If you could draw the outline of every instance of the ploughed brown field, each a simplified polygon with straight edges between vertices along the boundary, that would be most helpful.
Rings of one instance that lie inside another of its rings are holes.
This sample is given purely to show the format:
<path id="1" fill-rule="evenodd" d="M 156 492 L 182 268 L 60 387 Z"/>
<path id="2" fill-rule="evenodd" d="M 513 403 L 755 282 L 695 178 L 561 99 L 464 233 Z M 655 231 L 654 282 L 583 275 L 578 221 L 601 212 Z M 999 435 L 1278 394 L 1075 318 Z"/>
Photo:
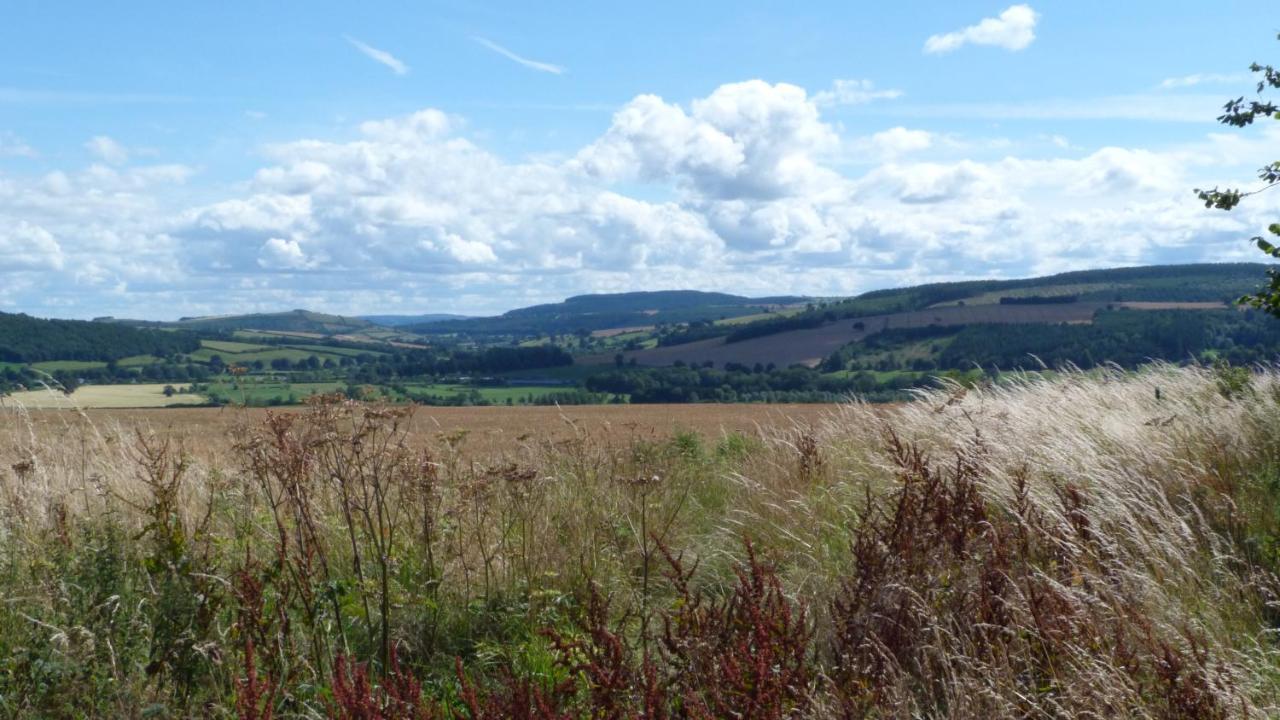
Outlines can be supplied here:
<path id="1" fill-rule="evenodd" d="M 484 407 L 420 407 L 412 418 L 414 434 L 441 441 L 461 435 L 464 449 L 483 455 L 503 451 L 527 442 L 566 442 L 580 435 L 590 435 L 594 440 L 623 445 L 634 440 L 668 438 L 675 432 L 692 431 L 712 440 L 730 432 L 748 433 L 806 427 L 831 414 L 838 406 L 818 404 L 677 404 L 655 405 Z M 188 449 L 198 454 L 224 452 L 233 441 L 237 427 L 261 421 L 268 412 L 282 413 L 299 412 L 302 408 L 221 408 L 42 410 L 20 413 L 10 409 L 0 411 L 0 441 L 16 432 L 33 431 L 43 438 L 75 443 L 89 425 L 105 436 L 132 434 L 134 429 L 148 429 L 185 438 Z"/>

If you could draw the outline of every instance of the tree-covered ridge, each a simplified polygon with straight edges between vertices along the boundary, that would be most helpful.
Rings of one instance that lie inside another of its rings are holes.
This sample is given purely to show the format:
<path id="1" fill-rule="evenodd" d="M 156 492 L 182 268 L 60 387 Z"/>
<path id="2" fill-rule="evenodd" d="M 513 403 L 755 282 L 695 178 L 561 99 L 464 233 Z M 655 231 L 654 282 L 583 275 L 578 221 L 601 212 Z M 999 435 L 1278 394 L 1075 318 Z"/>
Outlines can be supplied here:
<path id="1" fill-rule="evenodd" d="M 118 324 L 70 320 L 53 320 L 36 318 L 23 314 L 0 313 L 0 361 L 22 363 L 56 360 L 110 361 L 138 355 L 164 356 L 195 351 L 200 345 L 198 337 L 192 333 L 141 329 Z"/>
<path id="2" fill-rule="evenodd" d="M 366 329 L 374 325 L 370 321 L 359 317 L 341 316 L 318 313 L 299 309 L 285 312 L 206 317 L 183 318 L 176 322 L 164 324 L 204 332 L 228 332 L 238 330 L 260 330 L 284 332 L 305 332 L 323 334 L 350 332 Z"/>
<path id="3" fill-rule="evenodd" d="M 964 327 L 929 327 L 886 330 L 843 348 L 822 363 L 825 371 L 912 371 L 921 372 L 974 368 L 1005 370 L 1051 368 L 1073 365 L 1086 369 L 1109 363 L 1130 369 L 1154 360 L 1178 362 L 1223 359 L 1238 365 L 1273 361 L 1280 353 L 1280 321 L 1259 312 L 1230 310 L 1206 311 L 1169 310 L 1145 311 L 1125 310 L 1100 311 L 1092 324 L 1038 324 L 1016 325 L 975 324 Z"/>
<path id="4" fill-rule="evenodd" d="M 835 320 L 917 310 L 1005 293 L 1040 292 L 1047 296 L 1053 288 L 1071 288 L 1071 292 L 1063 293 L 1061 302 L 1130 302 L 1155 301 L 1198 302 L 1232 302 L 1257 285 L 1266 273 L 1266 265 L 1254 263 L 1225 263 L 1154 266 L 1068 272 L 1044 277 L 1009 280 L 986 280 L 928 284 L 906 288 L 872 291 L 848 300 L 829 304 L 787 317 L 772 318 L 740 326 L 727 334 L 726 342 L 735 342 L 800 329 L 815 327 Z"/>
<path id="5" fill-rule="evenodd" d="M 559 334 L 627 327 L 685 323 L 757 314 L 775 307 L 806 302 L 806 298 L 791 296 L 752 298 L 724 293 L 678 290 L 585 295 L 571 297 L 560 303 L 536 305 L 510 311 L 500 316 L 435 322 L 406 326 L 405 330 L 427 334 L 521 335 Z"/>

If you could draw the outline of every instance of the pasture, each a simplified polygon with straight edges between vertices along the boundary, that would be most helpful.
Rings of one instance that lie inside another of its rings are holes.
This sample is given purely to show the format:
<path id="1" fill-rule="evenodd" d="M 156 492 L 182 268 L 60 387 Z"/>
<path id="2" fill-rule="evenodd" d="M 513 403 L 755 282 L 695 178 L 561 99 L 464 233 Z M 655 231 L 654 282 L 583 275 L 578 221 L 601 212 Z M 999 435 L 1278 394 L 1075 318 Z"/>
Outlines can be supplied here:
<path id="1" fill-rule="evenodd" d="M 166 396 L 163 391 L 167 384 L 133 384 L 129 385 L 93 385 L 81 386 L 69 396 L 57 391 L 44 389 L 17 392 L 5 397 L 0 397 L 0 405 L 7 408 L 46 409 L 162 408 L 173 405 L 197 405 L 206 402 L 206 398 L 198 394 L 182 393 Z M 174 389 L 182 389 L 189 386 L 174 384 Z"/>

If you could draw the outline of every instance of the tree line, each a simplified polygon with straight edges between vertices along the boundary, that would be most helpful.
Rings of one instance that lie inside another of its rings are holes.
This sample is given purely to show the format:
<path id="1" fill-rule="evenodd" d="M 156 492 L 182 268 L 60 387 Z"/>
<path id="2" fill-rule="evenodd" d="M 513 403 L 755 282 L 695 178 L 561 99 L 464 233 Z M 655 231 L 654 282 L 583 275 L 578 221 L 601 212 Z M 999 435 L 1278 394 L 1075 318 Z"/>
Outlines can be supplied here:
<path id="1" fill-rule="evenodd" d="M 108 361 L 140 355 L 168 356 L 195 351 L 201 345 L 198 336 L 189 332 L 141 329 L 115 323 L 41 319 L 22 314 L 0 313 L 0 362 L 31 363 L 55 360 Z"/>

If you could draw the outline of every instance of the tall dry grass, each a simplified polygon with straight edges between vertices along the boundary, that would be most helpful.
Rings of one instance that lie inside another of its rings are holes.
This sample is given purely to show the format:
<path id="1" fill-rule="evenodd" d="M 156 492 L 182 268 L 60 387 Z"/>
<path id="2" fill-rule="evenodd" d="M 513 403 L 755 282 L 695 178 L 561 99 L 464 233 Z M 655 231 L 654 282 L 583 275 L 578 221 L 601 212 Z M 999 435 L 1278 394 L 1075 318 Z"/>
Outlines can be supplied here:
<path id="1" fill-rule="evenodd" d="M 198 453 L 207 438 L 162 436 L 81 422 L 38 432 L 20 408 L 6 408 L 0 426 L 0 713 L 12 716 L 433 717 L 828 717 L 1268 717 L 1278 708 L 1274 571 L 1280 566 L 1280 376 L 1158 366 L 1139 373 L 1066 373 L 1052 380 L 1029 377 L 981 388 L 945 387 L 891 411 L 852 402 L 815 424 L 711 438 L 688 433 L 607 442 L 583 428 L 554 443 L 531 436 L 494 452 L 473 453 L 462 435 L 429 439 L 406 431 L 410 410 L 331 401 L 238 428 L 225 455 Z"/>

